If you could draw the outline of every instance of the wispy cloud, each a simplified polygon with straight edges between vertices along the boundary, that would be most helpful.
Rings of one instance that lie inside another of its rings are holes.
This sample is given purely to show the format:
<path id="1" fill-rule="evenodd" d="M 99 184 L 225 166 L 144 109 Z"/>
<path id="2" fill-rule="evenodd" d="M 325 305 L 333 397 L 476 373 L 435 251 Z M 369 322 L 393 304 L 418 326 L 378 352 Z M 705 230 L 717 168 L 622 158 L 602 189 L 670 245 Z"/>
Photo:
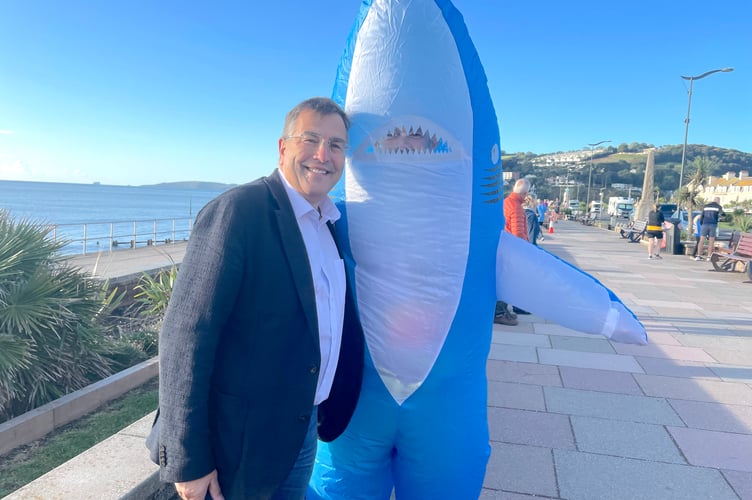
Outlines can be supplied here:
<path id="1" fill-rule="evenodd" d="M 13 134 L 13 131 L 11 130 L 4 130 L 0 129 L 0 135 L 9 135 Z"/>

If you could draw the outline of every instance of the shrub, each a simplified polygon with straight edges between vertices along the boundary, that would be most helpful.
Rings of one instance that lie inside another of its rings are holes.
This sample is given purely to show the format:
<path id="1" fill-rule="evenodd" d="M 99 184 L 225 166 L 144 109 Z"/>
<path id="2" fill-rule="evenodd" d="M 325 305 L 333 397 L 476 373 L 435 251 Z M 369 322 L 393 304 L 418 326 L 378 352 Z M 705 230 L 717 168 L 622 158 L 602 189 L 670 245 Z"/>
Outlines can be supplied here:
<path id="1" fill-rule="evenodd" d="M 743 232 L 749 232 L 752 228 L 752 216 L 748 216 L 743 214 L 735 214 L 733 218 L 733 225 Z"/>
<path id="2" fill-rule="evenodd" d="M 105 335 L 107 328 L 105 322 L 108 312 L 116 300 L 115 293 L 107 294 L 101 283 L 89 278 L 78 270 L 69 266 L 58 252 L 67 242 L 51 240 L 46 227 L 23 219 L 16 222 L 6 211 L 0 210 L 0 421 L 20 414 L 110 375 L 113 367 L 113 342 Z"/>
<path id="3" fill-rule="evenodd" d="M 169 271 L 161 270 L 155 278 L 145 272 L 135 288 L 137 292 L 134 297 L 141 310 L 139 314 L 143 317 L 151 318 L 159 322 L 162 318 L 167 307 L 177 275 L 178 270 L 177 265 L 173 262 Z"/>

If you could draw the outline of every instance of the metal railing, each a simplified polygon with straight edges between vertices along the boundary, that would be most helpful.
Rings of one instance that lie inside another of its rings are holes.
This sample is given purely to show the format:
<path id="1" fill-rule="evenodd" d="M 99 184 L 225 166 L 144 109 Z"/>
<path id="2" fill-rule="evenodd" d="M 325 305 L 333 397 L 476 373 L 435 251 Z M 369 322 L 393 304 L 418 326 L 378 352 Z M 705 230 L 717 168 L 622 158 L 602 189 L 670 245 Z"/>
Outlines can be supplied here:
<path id="1" fill-rule="evenodd" d="M 62 240 L 67 243 L 60 252 L 67 255 L 80 254 L 85 255 L 90 252 L 110 251 L 163 244 L 169 244 L 179 241 L 187 241 L 191 234 L 194 218 L 168 218 L 166 219 L 150 219 L 130 221 L 114 221 L 64 224 L 54 224 L 48 226 L 52 237 L 55 241 Z"/>

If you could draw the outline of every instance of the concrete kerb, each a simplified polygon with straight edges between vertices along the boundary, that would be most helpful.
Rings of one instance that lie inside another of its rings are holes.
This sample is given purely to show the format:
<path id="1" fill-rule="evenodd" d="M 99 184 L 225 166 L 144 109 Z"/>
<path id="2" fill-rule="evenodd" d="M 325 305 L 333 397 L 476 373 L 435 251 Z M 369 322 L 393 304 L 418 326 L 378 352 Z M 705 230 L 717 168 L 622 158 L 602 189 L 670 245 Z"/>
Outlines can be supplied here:
<path id="1" fill-rule="evenodd" d="M 20 446 L 24 445 L 41 438 L 50 432 L 94 410 L 103 404 L 122 395 L 126 392 L 139 386 L 158 375 L 158 358 L 155 357 L 104 379 L 10 420 L 0 424 L 0 457 Z"/>
<path id="2" fill-rule="evenodd" d="M 142 500 L 174 498 L 175 493 L 173 485 L 161 485 L 154 473 L 159 469 L 149 458 L 145 445 L 145 439 L 151 427 L 155 412 L 148 415 L 40 477 L 8 495 L 5 500 L 24 500 L 31 498 L 50 500 L 74 498 L 94 498 L 106 500 L 124 498 L 129 498 Z"/>
<path id="3" fill-rule="evenodd" d="M 177 497 L 174 484 L 161 482 L 158 469 L 149 476 L 130 491 L 120 497 L 120 500 L 170 500 Z"/>

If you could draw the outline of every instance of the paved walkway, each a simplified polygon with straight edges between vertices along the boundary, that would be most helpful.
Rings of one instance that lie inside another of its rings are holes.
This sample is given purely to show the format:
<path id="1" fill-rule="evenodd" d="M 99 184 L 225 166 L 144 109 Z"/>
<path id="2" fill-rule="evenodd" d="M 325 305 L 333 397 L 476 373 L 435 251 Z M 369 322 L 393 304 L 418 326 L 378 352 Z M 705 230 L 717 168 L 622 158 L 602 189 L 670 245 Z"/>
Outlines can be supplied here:
<path id="1" fill-rule="evenodd" d="M 187 247 L 187 242 L 177 242 L 172 244 L 141 247 L 133 249 L 126 249 L 83 255 L 74 256 L 69 259 L 70 263 L 97 277 L 110 280 L 113 284 L 139 277 L 146 271 L 153 271 L 171 267 L 173 263 L 181 263 Z"/>
<path id="2" fill-rule="evenodd" d="M 522 499 L 534 496 L 567 499 L 752 499 L 752 288 L 742 273 L 714 273 L 709 262 L 695 262 L 684 256 L 665 255 L 663 260 L 648 260 L 646 244 L 630 243 L 609 231 L 572 222 L 558 222 L 554 234 L 546 234 L 542 247 L 583 269 L 613 290 L 645 324 L 651 344 L 644 346 L 618 344 L 596 336 L 581 334 L 531 316 L 520 316 L 517 327 L 494 325 L 494 339 L 488 363 L 490 432 L 493 449 L 481 499 Z M 541 300 L 557 301 L 555 294 Z"/>
<path id="3" fill-rule="evenodd" d="M 610 231 L 567 221 L 556 223 L 554 234 L 547 234 L 543 247 L 593 275 L 611 289 L 636 313 L 647 329 L 651 344 L 644 346 L 617 344 L 596 336 L 580 334 L 533 316 L 519 316 L 520 324 L 514 327 L 494 326 L 494 339 L 488 363 L 490 432 L 493 452 L 489 461 L 482 500 L 542 497 L 558 499 L 752 499 L 752 284 L 744 283 L 745 274 L 712 272 L 710 263 L 693 261 L 684 256 L 665 255 L 663 260 L 648 260 L 645 244 L 629 243 Z M 184 245 L 122 251 L 97 263 L 98 275 L 135 274 L 181 260 Z M 96 262 L 91 256 L 77 258 L 80 266 L 93 266 Z M 555 294 L 541 300 L 557 301 Z"/>

